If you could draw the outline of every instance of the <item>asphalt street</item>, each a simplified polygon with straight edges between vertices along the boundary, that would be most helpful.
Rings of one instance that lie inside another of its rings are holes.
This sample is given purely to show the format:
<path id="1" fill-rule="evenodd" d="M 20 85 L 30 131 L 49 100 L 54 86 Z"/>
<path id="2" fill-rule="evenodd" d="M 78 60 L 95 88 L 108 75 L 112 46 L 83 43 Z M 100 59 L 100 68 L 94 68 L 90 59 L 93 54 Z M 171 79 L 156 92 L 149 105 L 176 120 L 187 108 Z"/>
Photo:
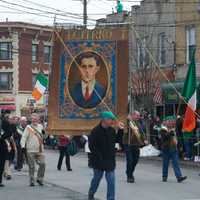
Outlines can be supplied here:
<path id="1" fill-rule="evenodd" d="M 28 185 L 27 168 L 26 168 L 21 172 L 14 172 L 13 180 L 4 182 L 6 186 L 5 188 L 0 188 L 0 200 L 33 200 L 37 199 L 44 200 L 86 200 L 88 189 L 92 175 L 92 170 L 87 168 L 87 156 L 82 153 L 71 158 L 73 172 L 67 172 L 63 162 L 63 167 L 62 171 L 57 171 L 56 169 L 58 157 L 58 152 L 56 151 L 48 150 L 45 152 L 47 165 L 45 181 L 45 186 L 41 187 L 37 186 L 31 189 Z M 136 183 L 132 184 L 126 183 L 125 168 L 125 158 L 119 157 L 117 162 L 116 179 L 116 200 L 190 200 L 200 200 L 200 177 L 198 176 L 199 170 L 195 168 L 183 169 L 183 174 L 188 176 L 188 180 L 183 183 L 177 183 L 172 170 L 170 170 L 169 181 L 166 183 L 161 182 L 161 163 L 157 161 L 141 160 L 136 170 L 135 176 L 136 178 Z M 106 200 L 106 183 L 104 178 L 95 197 L 101 200 Z"/>

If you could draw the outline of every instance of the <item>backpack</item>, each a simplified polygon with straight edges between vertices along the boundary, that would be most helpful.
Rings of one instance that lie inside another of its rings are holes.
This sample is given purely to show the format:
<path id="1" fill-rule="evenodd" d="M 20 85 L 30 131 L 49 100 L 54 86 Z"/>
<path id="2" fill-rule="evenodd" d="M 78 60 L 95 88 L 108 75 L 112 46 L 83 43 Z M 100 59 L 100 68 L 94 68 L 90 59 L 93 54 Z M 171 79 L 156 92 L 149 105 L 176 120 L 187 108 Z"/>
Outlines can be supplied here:
<path id="1" fill-rule="evenodd" d="M 67 146 L 67 151 L 71 157 L 72 156 L 73 156 L 77 154 L 78 152 L 78 148 L 76 142 L 73 140 L 71 140 L 69 144 Z"/>

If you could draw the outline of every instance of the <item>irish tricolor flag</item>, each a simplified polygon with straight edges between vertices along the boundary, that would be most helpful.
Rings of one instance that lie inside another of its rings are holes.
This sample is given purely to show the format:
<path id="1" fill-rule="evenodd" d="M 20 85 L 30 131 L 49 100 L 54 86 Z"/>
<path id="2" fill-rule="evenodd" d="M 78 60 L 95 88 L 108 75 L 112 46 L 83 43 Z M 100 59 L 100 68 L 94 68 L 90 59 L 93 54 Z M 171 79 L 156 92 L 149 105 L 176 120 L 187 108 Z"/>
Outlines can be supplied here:
<path id="1" fill-rule="evenodd" d="M 189 132 L 193 131 L 196 126 L 196 118 L 195 114 L 197 101 L 196 88 L 196 73 L 195 54 L 195 49 L 192 56 L 192 59 L 188 69 L 187 76 L 185 81 L 183 90 L 182 95 L 188 104 L 186 110 L 184 119 L 183 124 L 183 131 L 188 132 Z"/>
<path id="2" fill-rule="evenodd" d="M 40 100 L 40 99 L 44 93 L 47 88 L 48 84 L 48 80 L 45 75 L 44 75 L 40 73 L 36 76 L 36 83 L 32 93 L 32 95 L 35 99 L 36 101 Z"/>

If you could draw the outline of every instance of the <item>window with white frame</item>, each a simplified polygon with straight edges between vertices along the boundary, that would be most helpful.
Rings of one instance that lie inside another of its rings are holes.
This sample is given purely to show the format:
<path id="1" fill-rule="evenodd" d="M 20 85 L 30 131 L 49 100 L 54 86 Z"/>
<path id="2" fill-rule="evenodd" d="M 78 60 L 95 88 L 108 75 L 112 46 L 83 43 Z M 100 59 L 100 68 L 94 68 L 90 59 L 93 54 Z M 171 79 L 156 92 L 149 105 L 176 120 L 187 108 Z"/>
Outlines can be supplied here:
<path id="1" fill-rule="evenodd" d="M 161 33 L 160 35 L 159 33 L 159 64 L 161 65 L 165 65 L 166 63 L 166 35 L 165 33 Z"/>
<path id="2" fill-rule="evenodd" d="M 191 62 L 192 54 L 194 50 L 196 47 L 196 33 L 195 26 L 187 26 L 186 29 L 186 52 L 187 50 L 186 55 L 187 56 L 186 59 L 187 63 L 190 63 Z"/>
<path id="3" fill-rule="evenodd" d="M 37 74 L 32 74 L 32 86 L 34 89 L 36 82 L 36 78 Z"/>
<path id="4" fill-rule="evenodd" d="M 141 49 L 141 43 L 138 39 L 137 41 L 137 65 L 138 69 L 140 67 L 142 67 L 142 63 L 143 57 Z"/>
<path id="5" fill-rule="evenodd" d="M 32 44 L 32 62 L 37 62 L 38 60 L 38 44 Z"/>
<path id="6" fill-rule="evenodd" d="M 12 73 L 8 72 L 0 72 L 0 90 L 11 90 L 12 88 Z"/>
<path id="7" fill-rule="evenodd" d="M 12 58 L 12 43 L 10 42 L 0 42 L 0 60 L 11 60 Z"/>
<path id="8" fill-rule="evenodd" d="M 44 46 L 44 62 L 47 63 L 51 63 L 51 50 L 52 50 L 51 46 Z"/>

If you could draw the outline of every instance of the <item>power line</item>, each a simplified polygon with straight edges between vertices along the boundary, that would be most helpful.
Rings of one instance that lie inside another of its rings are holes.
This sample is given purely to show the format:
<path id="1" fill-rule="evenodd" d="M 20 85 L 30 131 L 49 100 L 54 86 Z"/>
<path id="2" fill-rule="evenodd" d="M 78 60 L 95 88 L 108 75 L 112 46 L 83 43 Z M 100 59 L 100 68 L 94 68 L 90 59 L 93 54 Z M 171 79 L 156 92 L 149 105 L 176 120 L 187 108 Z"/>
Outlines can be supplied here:
<path id="1" fill-rule="evenodd" d="M 153 0 L 151 1 L 147 0 L 149 1 L 143 0 L 143 4 L 195 4 L 199 4 L 199 2 L 188 2 L 189 0 L 187 2 L 185 1 L 175 1 L 177 0 L 172 1 L 168 1 L 160 2 L 160 1 L 157 3 Z M 122 0 L 122 2 L 127 3 L 137 3 L 137 4 L 142 2 L 142 0 Z M 115 0 L 108 0 L 107 1 L 111 2 L 113 1 L 117 1 Z"/>
<path id="2" fill-rule="evenodd" d="M 20 12 L 29 14 L 43 17 L 51 19 L 55 18 L 52 16 L 50 16 L 42 14 L 29 11 L 22 10 L 17 8 L 10 7 L 8 6 L 2 5 L 0 6 L 11 10 L 20 11 Z M 58 20 L 65 21 L 66 23 L 66 20 L 70 20 L 70 22 L 72 22 L 71 19 L 67 19 L 67 18 L 68 17 L 64 18 L 57 17 Z M 77 22 L 73 21 L 75 22 L 73 23 L 77 23 L 80 21 L 75 21 Z M 79 20 L 77 19 L 72 19 L 75 20 Z"/>
<path id="3" fill-rule="evenodd" d="M 38 3 L 28 0 L 21 0 L 21 1 L 32 4 L 33 5 L 34 5 L 45 8 L 53 10 L 59 13 L 55 13 L 56 14 L 60 15 L 58 14 L 60 13 L 68 14 L 75 15 L 77 16 L 78 14 L 81 18 L 82 16 L 83 15 L 76 13 L 68 12 L 58 9 L 48 6 L 44 5 L 45 4 Z"/>
<path id="4" fill-rule="evenodd" d="M 81 17 L 77 16 L 72 16 L 68 14 L 67 16 L 67 14 L 57 13 L 49 11 L 43 10 L 37 8 L 33 8 L 28 6 L 25 6 L 20 4 L 4 1 L 6 0 L 0 0 L 2 2 L 6 4 L 12 5 L 13 6 L 17 6 L 21 8 L 25 8 L 25 9 L 37 11 L 44 12 L 44 13 L 53 15 L 57 14 L 61 16 L 68 17 L 69 17 L 80 20 Z M 94 19 L 90 19 L 91 21 L 95 21 Z"/>

